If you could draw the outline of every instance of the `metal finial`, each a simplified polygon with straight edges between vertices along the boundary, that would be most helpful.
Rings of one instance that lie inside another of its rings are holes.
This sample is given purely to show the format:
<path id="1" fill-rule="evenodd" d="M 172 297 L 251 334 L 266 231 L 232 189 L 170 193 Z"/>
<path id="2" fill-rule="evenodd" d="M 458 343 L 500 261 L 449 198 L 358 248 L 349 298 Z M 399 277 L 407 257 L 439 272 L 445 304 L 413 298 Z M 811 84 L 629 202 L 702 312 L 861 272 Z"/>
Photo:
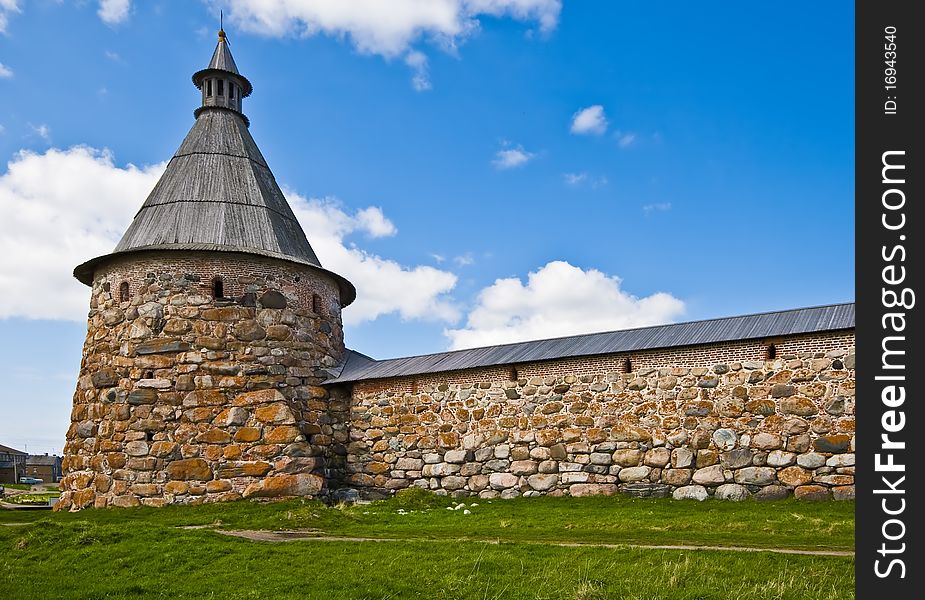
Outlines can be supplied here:
<path id="1" fill-rule="evenodd" d="M 226 35 L 223 29 L 223 10 L 220 10 L 220 29 L 218 35 L 220 41 L 226 41 Z"/>

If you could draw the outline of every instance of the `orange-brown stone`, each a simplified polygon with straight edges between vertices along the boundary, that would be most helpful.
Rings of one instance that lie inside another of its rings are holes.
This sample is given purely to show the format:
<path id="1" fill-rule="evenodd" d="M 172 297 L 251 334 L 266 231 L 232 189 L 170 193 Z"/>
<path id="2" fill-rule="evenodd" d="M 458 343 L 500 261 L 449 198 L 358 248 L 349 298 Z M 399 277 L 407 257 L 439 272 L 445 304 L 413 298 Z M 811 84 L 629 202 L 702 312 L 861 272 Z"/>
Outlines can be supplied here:
<path id="1" fill-rule="evenodd" d="M 262 404 L 267 404 L 275 402 L 286 402 L 285 398 L 277 389 L 265 389 L 256 391 L 239 394 L 233 401 L 233 406 L 254 406 Z"/>
<path id="2" fill-rule="evenodd" d="M 289 406 L 284 402 L 277 402 L 266 406 L 261 407 L 255 410 L 254 415 L 257 420 L 264 423 L 280 425 L 281 424 L 291 424 L 295 423 L 295 418 Z"/>
<path id="3" fill-rule="evenodd" d="M 237 431 L 234 436 L 234 440 L 238 442 L 254 442 L 261 438 L 261 429 L 256 427 L 243 427 Z"/>
<path id="4" fill-rule="evenodd" d="M 288 425 L 276 427 L 271 428 L 264 432 L 264 442 L 268 444 L 284 444 L 292 442 L 301 434 L 300 430 L 296 427 Z"/>
<path id="5" fill-rule="evenodd" d="M 206 460 L 199 458 L 176 460 L 168 464 L 166 470 L 169 477 L 175 480 L 187 480 L 207 481 L 212 479 L 212 473 L 209 465 Z"/>

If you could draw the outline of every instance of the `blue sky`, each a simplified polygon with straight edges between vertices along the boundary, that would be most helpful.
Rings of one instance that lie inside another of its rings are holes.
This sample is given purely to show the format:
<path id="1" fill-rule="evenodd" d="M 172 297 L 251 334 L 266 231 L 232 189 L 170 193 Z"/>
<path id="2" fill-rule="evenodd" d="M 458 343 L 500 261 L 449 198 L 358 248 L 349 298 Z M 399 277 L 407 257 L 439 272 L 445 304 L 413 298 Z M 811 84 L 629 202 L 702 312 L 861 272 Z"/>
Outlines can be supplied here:
<path id="1" fill-rule="evenodd" d="M 237 64 L 256 89 L 244 103 L 253 134 L 324 263 L 352 279 L 366 303 L 345 309 L 347 345 L 378 358 L 424 353 L 473 344 L 849 301 L 854 297 L 853 10 L 846 2 L 720 3 L 531 0 L 520 13 L 499 0 L 480 12 L 464 0 L 439 0 L 444 14 L 366 18 L 361 12 L 340 22 L 314 0 L 284 0 L 292 19 L 264 13 L 255 0 L 221 2 L 0 0 L 0 280 L 8 297 L 0 302 L 0 443 L 42 451 L 61 451 L 80 356 L 88 291 L 68 277 L 74 265 L 113 246 L 191 125 L 199 97 L 189 77 L 208 62 L 214 47 L 218 7 L 226 7 L 226 27 Z"/>

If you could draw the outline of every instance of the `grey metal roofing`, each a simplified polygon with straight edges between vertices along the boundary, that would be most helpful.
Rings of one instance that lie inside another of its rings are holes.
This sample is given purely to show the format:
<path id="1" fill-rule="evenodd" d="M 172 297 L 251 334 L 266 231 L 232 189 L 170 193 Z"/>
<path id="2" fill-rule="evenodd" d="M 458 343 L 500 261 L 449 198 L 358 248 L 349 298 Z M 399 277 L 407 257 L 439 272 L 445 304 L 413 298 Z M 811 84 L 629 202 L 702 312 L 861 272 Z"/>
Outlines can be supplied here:
<path id="1" fill-rule="evenodd" d="M 112 253 L 80 265 L 74 271 L 75 277 L 86 284 L 91 285 L 95 266 L 111 256 L 140 251 L 165 250 L 197 250 L 239 252 L 272 257 L 307 265 L 325 272 L 337 281 L 341 291 L 341 302 L 345 306 L 355 299 L 356 291 L 352 284 L 339 275 L 324 270 L 254 140 L 242 115 L 232 110 L 216 107 L 201 107 L 192 128 Z M 220 40 L 213 61 L 236 70 L 225 43 Z"/>
<path id="2" fill-rule="evenodd" d="M 27 452 L 20 451 L 13 448 L 2 445 L 0 445 L 0 452 L 20 456 L 28 456 Z"/>
<path id="3" fill-rule="evenodd" d="M 34 466 L 43 465 L 50 466 L 55 466 L 62 458 L 54 455 L 29 455 L 26 461 L 27 465 Z"/>
<path id="4" fill-rule="evenodd" d="M 442 372 L 490 366 L 684 346 L 730 341 L 777 337 L 805 333 L 853 329 L 855 325 L 855 303 L 845 303 L 822 306 L 681 323 L 508 344 L 403 358 L 373 361 L 362 355 L 349 355 L 340 373 L 325 383 L 339 383 Z"/>

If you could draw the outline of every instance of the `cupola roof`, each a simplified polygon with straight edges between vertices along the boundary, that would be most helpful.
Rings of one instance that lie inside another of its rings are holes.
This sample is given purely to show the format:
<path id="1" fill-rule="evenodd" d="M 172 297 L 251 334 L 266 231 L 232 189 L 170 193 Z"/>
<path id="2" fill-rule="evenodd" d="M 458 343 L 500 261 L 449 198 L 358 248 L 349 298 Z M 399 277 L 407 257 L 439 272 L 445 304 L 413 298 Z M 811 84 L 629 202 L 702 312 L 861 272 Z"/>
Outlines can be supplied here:
<path id="1" fill-rule="evenodd" d="M 137 252 L 173 250 L 235 252 L 275 258 L 310 266 L 332 276 L 339 285 L 342 306 L 350 304 L 356 297 L 355 287 L 342 276 L 323 269 L 304 232 L 249 131 L 249 123 L 239 109 L 240 99 L 250 93 L 250 83 L 238 72 L 224 32 L 220 30 L 218 43 L 208 68 L 194 74 L 194 83 L 203 91 L 203 104 L 195 111 L 196 121 L 113 252 L 81 264 L 74 271 L 74 277 L 88 285 L 92 284 L 95 267 L 110 258 Z M 233 85 L 238 89 L 237 103 L 214 97 L 219 91 L 232 95 Z"/>

